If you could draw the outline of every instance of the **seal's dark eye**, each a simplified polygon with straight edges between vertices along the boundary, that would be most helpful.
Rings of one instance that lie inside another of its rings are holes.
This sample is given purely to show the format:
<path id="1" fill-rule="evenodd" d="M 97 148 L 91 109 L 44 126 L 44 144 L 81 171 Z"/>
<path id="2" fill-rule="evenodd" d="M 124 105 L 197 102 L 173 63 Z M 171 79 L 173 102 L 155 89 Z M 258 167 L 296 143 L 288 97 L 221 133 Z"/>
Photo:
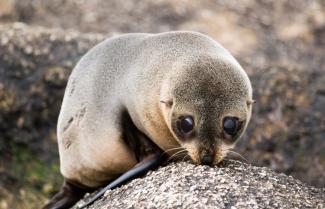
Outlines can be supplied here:
<path id="1" fill-rule="evenodd" d="M 225 117 L 223 124 L 223 128 L 224 130 L 228 135 L 235 136 L 239 128 L 238 125 L 239 127 L 239 122 L 238 118 L 234 117 Z"/>
<path id="2" fill-rule="evenodd" d="M 186 117 L 182 117 L 177 123 L 177 127 L 181 133 L 186 134 L 190 133 L 193 130 L 194 126 L 194 122 L 193 117 L 189 116 L 184 116 Z"/>

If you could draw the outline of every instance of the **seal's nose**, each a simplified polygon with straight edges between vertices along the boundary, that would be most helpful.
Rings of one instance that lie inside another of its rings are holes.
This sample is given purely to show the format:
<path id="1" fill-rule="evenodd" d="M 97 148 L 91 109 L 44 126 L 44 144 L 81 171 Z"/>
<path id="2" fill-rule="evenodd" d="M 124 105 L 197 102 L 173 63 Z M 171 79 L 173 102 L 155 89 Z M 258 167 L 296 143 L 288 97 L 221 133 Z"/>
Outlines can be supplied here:
<path id="1" fill-rule="evenodd" d="M 205 165 L 212 165 L 213 159 L 211 155 L 204 155 L 201 160 L 202 164 Z"/>

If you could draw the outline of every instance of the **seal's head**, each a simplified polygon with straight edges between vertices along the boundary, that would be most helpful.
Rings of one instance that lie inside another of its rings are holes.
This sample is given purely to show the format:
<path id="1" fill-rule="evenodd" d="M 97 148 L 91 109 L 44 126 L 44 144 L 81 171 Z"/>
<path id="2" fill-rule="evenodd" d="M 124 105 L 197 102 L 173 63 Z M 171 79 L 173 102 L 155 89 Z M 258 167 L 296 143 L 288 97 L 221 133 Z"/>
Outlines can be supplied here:
<path id="1" fill-rule="evenodd" d="M 252 108 L 252 91 L 251 84 L 247 75 L 238 63 L 232 58 L 220 56 L 221 57 L 205 56 L 184 59 L 180 62 L 175 63 L 173 72 L 165 79 L 161 93 L 161 109 L 167 124 L 171 132 L 180 145 L 187 150 L 188 154 L 195 163 L 201 164 L 214 165 L 219 163 L 225 156 L 230 148 L 232 149 L 245 130 L 250 119 Z"/>

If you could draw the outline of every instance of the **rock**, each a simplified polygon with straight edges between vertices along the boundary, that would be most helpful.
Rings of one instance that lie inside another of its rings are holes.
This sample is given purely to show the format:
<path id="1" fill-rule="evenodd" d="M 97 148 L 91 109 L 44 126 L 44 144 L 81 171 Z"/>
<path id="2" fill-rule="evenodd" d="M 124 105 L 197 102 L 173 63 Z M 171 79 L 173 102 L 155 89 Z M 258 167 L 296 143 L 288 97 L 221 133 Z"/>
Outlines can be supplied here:
<path id="1" fill-rule="evenodd" d="M 63 181 L 59 172 L 58 155 L 56 140 L 56 124 L 67 80 L 74 65 L 90 48 L 105 38 L 107 36 L 96 34 L 87 34 L 83 35 L 77 32 L 54 29 L 46 29 L 38 27 L 30 27 L 21 23 L 16 23 L 7 25 L 0 25 L 0 208 L 40 208 L 49 197 L 58 190 Z"/>
<path id="2" fill-rule="evenodd" d="M 168 208 L 191 208 L 195 209 L 204 208 L 218 208 L 223 209 L 246 208 L 250 209 L 257 208 L 280 208 L 284 209 L 303 208 L 324 208 L 325 204 L 325 189 L 311 187 L 292 177 L 277 173 L 268 168 L 262 167 L 257 167 L 232 160 L 227 160 L 218 167 L 198 166 L 186 162 L 172 163 L 155 171 L 149 172 L 145 177 L 136 179 L 121 187 L 107 192 L 98 200 L 88 207 L 93 209 L 120 208 L 148 208 L 152 209 L 157 208 L 161 209 Z M 88 195 L 84 200 L 79 201 L 76 205 L 80 204 L 92 195 Z"/>
<path id="3" fill-rule="evenodd" d="M 42 153 L 50 158 L 57 154 L 57 150 L 52 147 L 45 148 L 50 143 L 55 143 L 56 139 L 55 132 L 56 122 L 61 104 L 66 83 L 71 71 L 75 64 L 80 58 L 84 54 L 93 46 L 105 38 L 105 36 L 96 34 L 89 34 L 83 35 L 73 31 L 65 31 L 57 29 L 45 29 L 37 27 L 29 27 L 21 23 L 16 23 L 8 25 L 0 25 L 0 129 L 1 133 L 0 138 L 0 152 L 10 154 L 12 149 L 7 143 L 14 145 L 18 143 L 26 146 L 33 151 L 38 153 Z"/>

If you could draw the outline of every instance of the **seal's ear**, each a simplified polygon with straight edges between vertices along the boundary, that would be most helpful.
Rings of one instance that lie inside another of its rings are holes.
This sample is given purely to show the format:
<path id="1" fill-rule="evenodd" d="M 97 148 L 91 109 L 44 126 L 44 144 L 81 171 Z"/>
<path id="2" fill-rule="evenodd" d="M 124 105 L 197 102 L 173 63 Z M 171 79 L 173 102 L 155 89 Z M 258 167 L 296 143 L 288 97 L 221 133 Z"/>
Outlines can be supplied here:
<path id="1" fill-rule="evenodd" d="M 160 103 L 162 103 L 166 105 L 166 107 L 170 108 L 173 104 L 173 101 L 171 100 L 162 101 L 164 100 L 160 101 Z"/>
<path id="2" fill-rule="evenodd" d="M 256 100 L 249 100 L 246 102 L 248 106 L 252 104 L 256 103 Z"/>

